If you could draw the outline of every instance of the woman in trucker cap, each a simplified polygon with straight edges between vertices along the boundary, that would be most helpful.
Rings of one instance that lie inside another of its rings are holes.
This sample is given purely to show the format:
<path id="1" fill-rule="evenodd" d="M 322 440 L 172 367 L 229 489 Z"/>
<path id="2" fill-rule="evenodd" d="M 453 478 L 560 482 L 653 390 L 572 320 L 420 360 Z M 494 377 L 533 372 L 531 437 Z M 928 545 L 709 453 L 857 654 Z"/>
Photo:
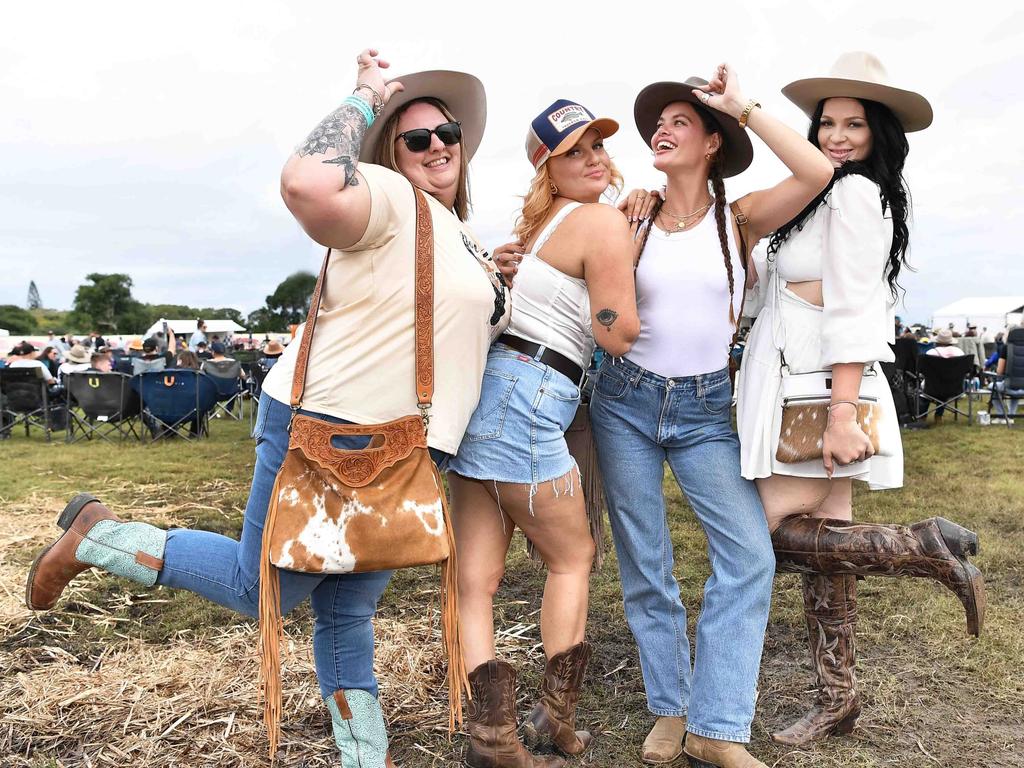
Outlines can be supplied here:
<path id="1" fill-rule="evenodd" d="M 547 661 L 541 698 L 525 726 L 529 742 L 551 741 L 562 754 L 582 754 L 592 735 L 575 729 L 576 707 L 591 649 L 585 638 L 590 573 L 595 551 L 577 467 L 564 437 L 580 403 L 582 379 L 596 343 L 612 354 L 625 354 L 639 330 L 632 280 L 634 248 L 625 216 L 600 199 L 610 188 L 621 189 L 622 180 L 604 147 L 604 140 L 618 129 L 616 121 L 596 117 L 579 103 L 558 99 L 531 122 L 526 144 L 527 157 L 536 171 L 515 229 L 517 242 L 498 249 L 503 258 L 522 255 L 514 285 L 512 321 L 489 352 L 480 400 L 449 470 L 453 521 L 459 554 L 458 575 L 461 635 L 473 697 L 468 708 L 468 765 L 478 768 L 537 768 L 563 765 L 561 757 L 530 754 L 516 738 L 515 669 L 495 654 L 492 599 L 499 586 L 514 527 L 521 528 L 548 567 L 540 618 L 541 636 Z"/>

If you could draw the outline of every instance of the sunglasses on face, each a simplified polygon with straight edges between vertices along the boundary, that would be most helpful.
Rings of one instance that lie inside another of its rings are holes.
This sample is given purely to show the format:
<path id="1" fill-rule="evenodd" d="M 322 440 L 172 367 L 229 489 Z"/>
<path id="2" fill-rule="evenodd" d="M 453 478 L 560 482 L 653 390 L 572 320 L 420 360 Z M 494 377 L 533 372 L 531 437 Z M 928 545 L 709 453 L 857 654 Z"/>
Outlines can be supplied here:
<path id="1" fill-rule="evenodd" d="M 417 153 L 426 151 L 430 147 L 432 134 L 436 134 L 440 141 L 447 146 L 451 146 L 459 142 L 462 136 L 460 122 L 453 121 L 439 125 L 433 129 L 422 128 L 414 129 L 398 134 L 398 138 L 403 139 L 408 150 Z"/>

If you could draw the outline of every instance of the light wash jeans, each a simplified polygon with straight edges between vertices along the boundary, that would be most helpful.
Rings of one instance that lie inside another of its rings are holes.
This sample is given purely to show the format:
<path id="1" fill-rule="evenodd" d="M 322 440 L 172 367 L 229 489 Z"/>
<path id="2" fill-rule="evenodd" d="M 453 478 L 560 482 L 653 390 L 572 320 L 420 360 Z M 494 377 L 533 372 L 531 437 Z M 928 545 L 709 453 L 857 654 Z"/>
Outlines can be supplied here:
<path id="1" fill-rule="evenodd" d="M 727 371 L 669 379 L 650 373 L 625 359 L 605 357 L 599 370 L 590 412 L 622 580 L 626 618 L 638 645 L 649 710 L 659 716 L 688 716 L 688 731 L 712 739 L 747 742 L 754 713 L 759 668 L 770 603 L 775 559 L 763 509 L 753 483 L 740 477 L 739 441 L 730 424 L 731 389 Z M 685 611 L 673 571 L 674 559 L 662 488 L 666 460 L 706 533 L 712 573 L 705 585 L 703 607 L 697 624 L 695 657 L 692 669 Z"/>
<path id="2" fill-rule="evenodd" d="M 287 452 L 290 407 L 263 394 L 254 431 L 257 461 L 246 508 L 240 542 L 216 533 L 187 529 L 171 529 L 167 535 L 163 567 L 157 578 L 157 584 L 191 591 L 221 605 L 252 617 L 257 615 L 259 595 L 259 567 L 264 523 L 275 478 Z M 373 672 L 374 635 L 371 621 L 392 571 L 323 576 L 280 570 L 280 587 L 282 616 L 309 597 L 315 618 L 313 645 L 316 670 L 322 695 L 327 698 L 340 689 L 363 689 L 377 696 L 377 682 Z M 345 449 L 363 447 L 369 438 L 357 436 L 336 438 L 334 444 Z M 304 414 L 333 423 L 346 423 L 342 420 L 301 410 Z M 430 449 L 435 462 L 442 466 L 449 455 Z"/>

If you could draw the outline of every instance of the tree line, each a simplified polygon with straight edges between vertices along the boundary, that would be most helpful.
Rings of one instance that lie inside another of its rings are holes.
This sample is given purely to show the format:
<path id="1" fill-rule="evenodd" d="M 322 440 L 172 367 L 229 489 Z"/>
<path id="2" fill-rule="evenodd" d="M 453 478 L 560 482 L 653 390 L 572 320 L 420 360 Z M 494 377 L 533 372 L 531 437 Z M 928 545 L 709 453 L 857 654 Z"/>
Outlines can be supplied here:
<path id="1" fill-rule="evenodd" d="M 30 285 L 28 308 L 11 305 L 0 305 L 0 328 L 22 335 L 39 335 L 51 330 L 59 335 L 65 333 L 86 334 L 93 330 L 106 334 L 140 335 L 161 318 L 179 318 L 230 319 L 253 333 L 286 331 L 289 325 L 304 322 L 316 281 L 315 275 L 301 271 L 288 276 L 266 299 L 263 306 L 245 316 L 239 310 L 229 307 L 210 307 L 198 308 L 180 304 L 151 304 L 138 301 L 132 295 L 133 280 L 128 274 L 119 273 L 111 274 L 91 273 L 86 276 L 86 282 L 77 288 L 71 311 L 43 309 L 34 282 Z"/>

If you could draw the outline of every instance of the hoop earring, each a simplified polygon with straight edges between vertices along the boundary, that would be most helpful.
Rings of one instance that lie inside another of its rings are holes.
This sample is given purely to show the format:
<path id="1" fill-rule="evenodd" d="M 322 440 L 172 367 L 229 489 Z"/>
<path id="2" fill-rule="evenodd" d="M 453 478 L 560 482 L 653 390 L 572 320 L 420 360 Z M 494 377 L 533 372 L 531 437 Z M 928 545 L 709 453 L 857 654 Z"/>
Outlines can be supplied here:
<path id="1" fill-rule="evenodd" d="M 549 182 L 549 190 L 552 196 L 557 196 L 558 192 L 558 189 L 554 182 Z"/>

